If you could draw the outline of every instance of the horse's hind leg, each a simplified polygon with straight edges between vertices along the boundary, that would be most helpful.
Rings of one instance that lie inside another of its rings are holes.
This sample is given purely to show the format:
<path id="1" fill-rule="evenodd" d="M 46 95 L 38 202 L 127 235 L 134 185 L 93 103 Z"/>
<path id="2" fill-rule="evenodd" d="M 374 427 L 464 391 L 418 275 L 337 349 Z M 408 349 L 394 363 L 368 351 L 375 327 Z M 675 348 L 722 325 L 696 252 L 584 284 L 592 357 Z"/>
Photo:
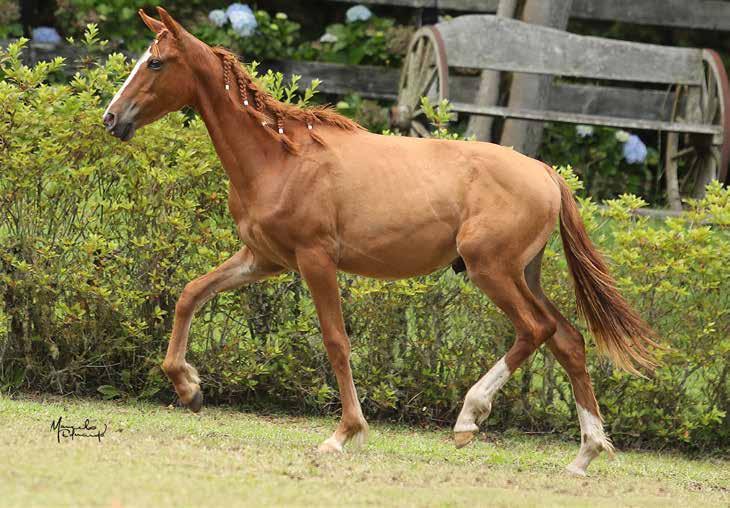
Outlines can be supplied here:
<path id="1" fill-rule="evenodd" d="M 554 316 L 557 324 L 556 332 L 547 342 L 548 347 L 566 371 L 571 381 L 581 430 L 581 446 L 578 456 L 567 468 L 570 473 L 582 476 L 586 475 L 586 470 L 591 461 L 604 450 L 613 455 L 613 446 L 604 432 L 598 404 L 595 397 L 590 377 L 587 371 L 584 339 L 578 330 L 565 318 L 545 295 L 540 284 L 540 267 L 542 256 L 542 251 L 525 269 L 525 277 L 530 288 Z"/>
<path id="2" fill-rule="evenodd" d="M 460 245 L 459 251 L 464 259 L 470 279 L 504 312 L 514 325 L 516 332 L 515 342 L 504 357 L 499 360 L 467 393 L 463 406 L 454 429 L 456 446 L 461 447 L 471 441 L 478 430 L 478 425 L 489 415 L 493 398 L 514 371 L 546 340 L 554 334 L 556 328 L 555 320 L 529 288 L 524 277 L 524 265 L 519 265 L 519 256 L 498 247 L 486 249 L 485 243 L 478 244 Z"/>

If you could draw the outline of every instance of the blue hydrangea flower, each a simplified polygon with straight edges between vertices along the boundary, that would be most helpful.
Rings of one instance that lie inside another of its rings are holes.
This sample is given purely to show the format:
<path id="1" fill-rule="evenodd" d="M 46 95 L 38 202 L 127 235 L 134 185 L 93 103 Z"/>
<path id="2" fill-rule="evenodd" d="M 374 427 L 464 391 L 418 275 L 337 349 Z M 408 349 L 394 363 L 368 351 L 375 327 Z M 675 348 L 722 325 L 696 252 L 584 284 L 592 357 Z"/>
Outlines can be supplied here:
<path id="1" fill-rule="evenodd" d="M 228 16 L 224 10 L 220 9 L 215 9 L 209 12 L 208 18 L 214 25 L 218 27 L 222 27 L 228 21 Z"/>
<path id="2" fill-rule="evenodd" d="M 372 13 L 366 6 L 362 5 L 357 5 L 352 7 L 346 11 L 346 19 L 347 23 L 353 23 L 359 21 L 367 21 L 372 17 Z"/>
<path id="3" fill-rule="evenodd" d="M 588 125 L 579 125 L 577 126 L 576 127 L 576 132 L 579 137 L 583 138 L 590 137 L 592 136 L 594 132 L 594 128 L 592 126 Z"/>
<path id="4" fill-rule="evenodd" d="M 56 45 L 60 44 L 62 40 L 56 29 L 52 27 L 41 26 L 33 29 L 32 32 L 32 37 L 33 41 L 39 43 Z"/>
<path id="5" fill-rule="evenodd" d="M 239 37 L 248 37 L 252 35 L 257 27 L 258 26 L 257 21 L 253 13 L 240 10 L 236 10 L 228 14 L 233 30 Z"/>
<path id="6" fill-rule="evenodd" d="M 623 155 L 625 159 L 629 164 L 642 163 L 644 162 L 647 156 L 647 149 L 645 145 L 638 136 L 631 134 L 628 138 L 623 147 Z"/>
<path id="7" fill-rule="evenodd" d="M 252 15 L 254 14 L 251 8 L 246 4 L 237 3 L 233 3 L 226 9 L 226 13 L 229 18 L 231 17 L 232 13 L 237 12 L 242 12 L 247 13 Z"/>

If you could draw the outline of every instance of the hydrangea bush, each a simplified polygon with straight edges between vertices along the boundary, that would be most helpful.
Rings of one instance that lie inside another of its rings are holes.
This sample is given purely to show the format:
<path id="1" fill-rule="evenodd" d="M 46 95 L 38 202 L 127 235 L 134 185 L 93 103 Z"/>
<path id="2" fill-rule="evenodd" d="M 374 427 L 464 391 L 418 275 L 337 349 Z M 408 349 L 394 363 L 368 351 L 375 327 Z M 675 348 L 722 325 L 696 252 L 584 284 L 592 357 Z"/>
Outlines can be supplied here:
<path id="1" fill-rule="evenodd" d="M 304 59 L 349 64 L 364 64 L 390 66 L 399 66 L 404 55 L 413 32 L 413 27 L 399 26 L 391 19 L 374 16 L 366 7 L 358 5 L 347 10 L 345 23 L 336 23 L 328 26 L 318 40 L 311 43 L 304 43 L 301 48 L 300 57 Z"/>
<path id="2" fill-rule="evenodd" d="M 300 25 L 288 19 L 287 15 L 283 13 L 277 13 L 273 16 L 263 10 L 253 10 L 248 4 L 232 3 L 225 9 L 212 9 L 203 22 L 191 25 L 191 32 L 211 45 L 220 45 L 229 48 L 242 55 L 248 60 L 257 60 L 291 58 L 298 54 L 298 47 L 301 43 Z"/>
<path id="3" fill-rule="evenodd" d="M 538 157 L 552 164 L 572 164 L 584 182 L 584 192 L 599 200 L 614 198 L 625 192 L 638 194 L 651 203 L 662 204 L 664 197 L 664 187 L 660 177 L 660 158 L 656 149 L 647 147 L 637 134 L 618 129 L 585 125 L 559 124 L 547 124 L 542 145 Z"/>

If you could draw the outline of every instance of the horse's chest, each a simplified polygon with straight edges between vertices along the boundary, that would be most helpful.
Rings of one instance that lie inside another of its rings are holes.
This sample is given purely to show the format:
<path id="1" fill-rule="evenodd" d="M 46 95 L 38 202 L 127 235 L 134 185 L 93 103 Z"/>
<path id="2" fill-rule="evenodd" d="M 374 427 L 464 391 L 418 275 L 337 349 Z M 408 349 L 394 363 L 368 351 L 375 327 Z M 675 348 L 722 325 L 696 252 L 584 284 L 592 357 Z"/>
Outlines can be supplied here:
<path id="1" fill-rule="evenodd" d="M 254 221 L 241 221 L 238 225 L 239 234 L 242 240 L 246 245 L 275 263 L 291 268 L 296 268 L 295 258 L 293 250 L 281 233 L 275 228 L 269 226 L 265 223 Z"/>

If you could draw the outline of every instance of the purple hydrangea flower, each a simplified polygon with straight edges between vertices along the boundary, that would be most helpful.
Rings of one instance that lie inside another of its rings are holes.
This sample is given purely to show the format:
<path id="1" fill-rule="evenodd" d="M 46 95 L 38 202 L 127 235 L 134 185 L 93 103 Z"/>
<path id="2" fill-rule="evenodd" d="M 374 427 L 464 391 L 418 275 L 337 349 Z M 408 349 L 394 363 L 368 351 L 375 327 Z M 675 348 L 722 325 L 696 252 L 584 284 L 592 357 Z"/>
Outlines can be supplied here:
<path id="1" fill-rule="evenodd" d="M 244 37 L 248 37 L 252 35 L 258 25 L 255 17 L 253 13 L 240 10 L 236 10 L 228 14 L 233 30 L 238 36 Z"/>
<path id="2" fill-rule="evenodd" d="M 623 154 L 624 158 L 629 164 L 642 163 L 644 162 L 647 156 L 647 148 L 637 135 L 630 134 L 623 146 Z"/>
<path id="3" fill-rule="evenodd" d="M 214 25 L 218 27 L 222 27 L 228 20 L 228 16 L 224 10 L 220 9 L 215 9 L 209 12 L 208 18 Z"/>
<path id="4" fill-rule="evenodd" d="M 56 45 L 60 44 L 62 40 L 56 29 L 52 27 L 41 26 L 33 29 L 32 32 L 32 39 L 34 42 L 46 44 Z"/>
<path id="5" fill-rule="evenodd" d="M 236 3 L 232 3 L 226 10 L 226 15 L 230 18 L 232 13 L 237 12 L 243 12 L 248 14 L 253 15 L 252 9 L 246 4 Z"/>
<path id="6" fill-rule="evenodd" d="M 372 13 L 366 6 L 362 5 L 357 5 L 352 7 L 346 11 L 346 19 L 347 23 L 351 23 L 359 21 L 367 21 L 372 17 Z"/>

